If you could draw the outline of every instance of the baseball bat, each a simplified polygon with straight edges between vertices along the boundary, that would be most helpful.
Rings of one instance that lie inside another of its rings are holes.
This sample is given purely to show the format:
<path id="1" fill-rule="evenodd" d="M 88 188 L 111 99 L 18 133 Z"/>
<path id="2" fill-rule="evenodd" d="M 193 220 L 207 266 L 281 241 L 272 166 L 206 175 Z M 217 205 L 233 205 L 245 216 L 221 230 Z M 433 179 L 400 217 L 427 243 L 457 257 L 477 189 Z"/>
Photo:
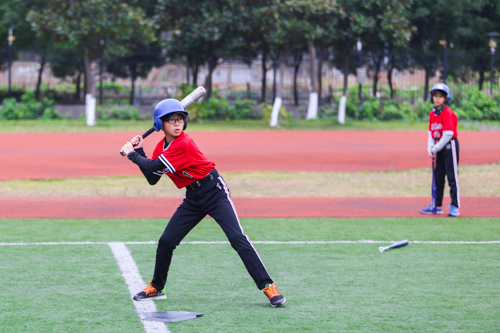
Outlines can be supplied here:
<path id="1" fill-rule="evenodd" d="M 384 252 L 386 250 L 401 247 L 408 245 L 408 240 L 401 240 L 403 241 L 399 241 L 389 246 L 385 247 L 379 247 L 379 252 Z"/>
<path id="2" fill-rule="evenodd" d="M 199 86 L 189 94 L 183 99 L 180 102 L 184 109 L 185 109 L 191 105 L 197 100 L 205 94 L 206 92 L 205 88 L 203 86 Z M 154 124 L 152 127 L 145 132 L 142 136 L 143 140 L 144 139 L 148 136 L 155 131 L 155 129 Z M 125 156 L 125 154 L 121 149 L 119 153 L 123 156 Z"/>
<path id="3" fill-rule="evenodd" d="M 436 199 L 436 192 L 435 173 L 435 161 L 433 156 L 432 161 L 432 214 L 435 215 L 437 214 Z"/>

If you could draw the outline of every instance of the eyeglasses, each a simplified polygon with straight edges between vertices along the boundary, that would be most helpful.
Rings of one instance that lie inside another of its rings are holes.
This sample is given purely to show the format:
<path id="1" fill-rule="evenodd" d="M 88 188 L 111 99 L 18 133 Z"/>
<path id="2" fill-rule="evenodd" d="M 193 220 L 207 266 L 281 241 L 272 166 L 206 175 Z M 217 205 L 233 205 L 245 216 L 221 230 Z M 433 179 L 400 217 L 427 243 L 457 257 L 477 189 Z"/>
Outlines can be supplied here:
<path id="1" fill-rule="evenodd" d="M 181 118 L 170 118 L 168 121 L 169 124 L 174 124 L 178 122 L 179 124 L 183 124 L 184 122 L 184 118 L 180 117 Z"/>

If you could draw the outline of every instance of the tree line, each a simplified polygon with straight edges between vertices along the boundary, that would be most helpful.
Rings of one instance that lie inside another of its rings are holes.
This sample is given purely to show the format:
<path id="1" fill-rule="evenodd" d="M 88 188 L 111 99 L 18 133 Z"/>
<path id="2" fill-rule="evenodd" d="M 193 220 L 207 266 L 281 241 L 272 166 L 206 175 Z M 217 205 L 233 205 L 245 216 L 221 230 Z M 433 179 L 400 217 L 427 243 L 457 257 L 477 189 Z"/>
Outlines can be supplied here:
<path id="1" fill-rule="evenodd" d="M 118 77 L 130 77 L 133 83 L 137 77 L 146 77 L 153 66 L 176 61 L 182 62 L 188 66 L 190 75 L 189 82 L 197 83 L 199 66 L 207 66 L 208 74 L 204 79 L 208 99 L 211 94 L 213 72 L 219 64 L 230 59 L 236 59 L 249 63 L 258 57 L 262 58 L 262 100 L 266 93 L 266 73 L 272 64 L 277 64 L 283 74 L 285 66 L 298 66 L 307 53 L 310 60 L 310 74 L 312 91 L 321 94 L 321 69 L 327 63 L 333 64 L 347 74 L 353 71 L 358 65 L 352 54 L 361 44 L 363 56 L 369 58 L 375 80 L 384 60 L 388 71 L 419 67 L 426 71 L 424 97 L 428 93 L 429 79 L 441 64 L 439 55 L 445 48 L 459 52 L 472 52 L 478 58 L 470 64 L 470 70 L 479 73 L 479 85 L 481 89 L 488 67 L 488 32 L 500 32 L 500 2 L 494 0 L 216 0 L 0 0 L 0 50 L 7 50 L 7 36 L 9 27 L 14 29 L 16 50 L 36 50 L 40 57 L 40 74 L 35 95 L 39 98 L 42 69 L 49 63 L 54 74 L 60 77 L 72 76 L 79 86 L 83 77 L 85 93 L 95 95 L 95 84 L 91 66 L 95 62 L 105 62 L 106 71 Z M 0 52 L 0 62 L 5 70 L 7 52 Z M 281 95 L 283 80 L 278 80 L 277 97 Z M 347 75 L 344 75 L 344 96 L 347 89 Z M 410 59 L 409 54 L 421 55 Z"/>

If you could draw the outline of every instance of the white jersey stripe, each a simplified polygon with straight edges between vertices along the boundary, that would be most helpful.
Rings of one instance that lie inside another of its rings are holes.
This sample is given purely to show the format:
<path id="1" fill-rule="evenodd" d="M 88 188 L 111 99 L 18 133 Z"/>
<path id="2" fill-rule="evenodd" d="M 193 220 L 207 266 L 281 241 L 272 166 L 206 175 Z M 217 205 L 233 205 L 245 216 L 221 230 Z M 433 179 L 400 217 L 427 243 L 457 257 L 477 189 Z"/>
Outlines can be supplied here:
<path id="1" fill-rule="evenodd" d="M 176 171 L 176 170 L 166 158 L 162 155 L 159 156 L 159 157 L 162 162 L 171 173 L 175 173 Z"/>

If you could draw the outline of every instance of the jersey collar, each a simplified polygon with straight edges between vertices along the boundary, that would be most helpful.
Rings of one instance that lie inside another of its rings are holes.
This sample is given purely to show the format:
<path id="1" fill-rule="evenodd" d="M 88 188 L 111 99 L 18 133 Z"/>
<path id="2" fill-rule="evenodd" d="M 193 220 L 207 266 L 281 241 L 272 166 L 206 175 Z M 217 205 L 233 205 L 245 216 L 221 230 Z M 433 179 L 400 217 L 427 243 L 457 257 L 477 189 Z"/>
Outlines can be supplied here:
<path id="1" fill-rule="evenodd" d="M 183 135 L 184 135 L 184 132 L 183 132 L 178 136 L 173 138 L 170 142 L 170 143 L 167 144 L 166 138 L 163 139 L 164 142 L 163 151 L 166 151 L 175 140 L 179 138 Z"/>
<path id="2" fill-rule="evenodd" d="M 433 111 L 436 116 L 440 114 L 446 107 L 446 105 L 441 106 L 443 107 L 438 108 L 435 106 L 433 107 Z"/>

